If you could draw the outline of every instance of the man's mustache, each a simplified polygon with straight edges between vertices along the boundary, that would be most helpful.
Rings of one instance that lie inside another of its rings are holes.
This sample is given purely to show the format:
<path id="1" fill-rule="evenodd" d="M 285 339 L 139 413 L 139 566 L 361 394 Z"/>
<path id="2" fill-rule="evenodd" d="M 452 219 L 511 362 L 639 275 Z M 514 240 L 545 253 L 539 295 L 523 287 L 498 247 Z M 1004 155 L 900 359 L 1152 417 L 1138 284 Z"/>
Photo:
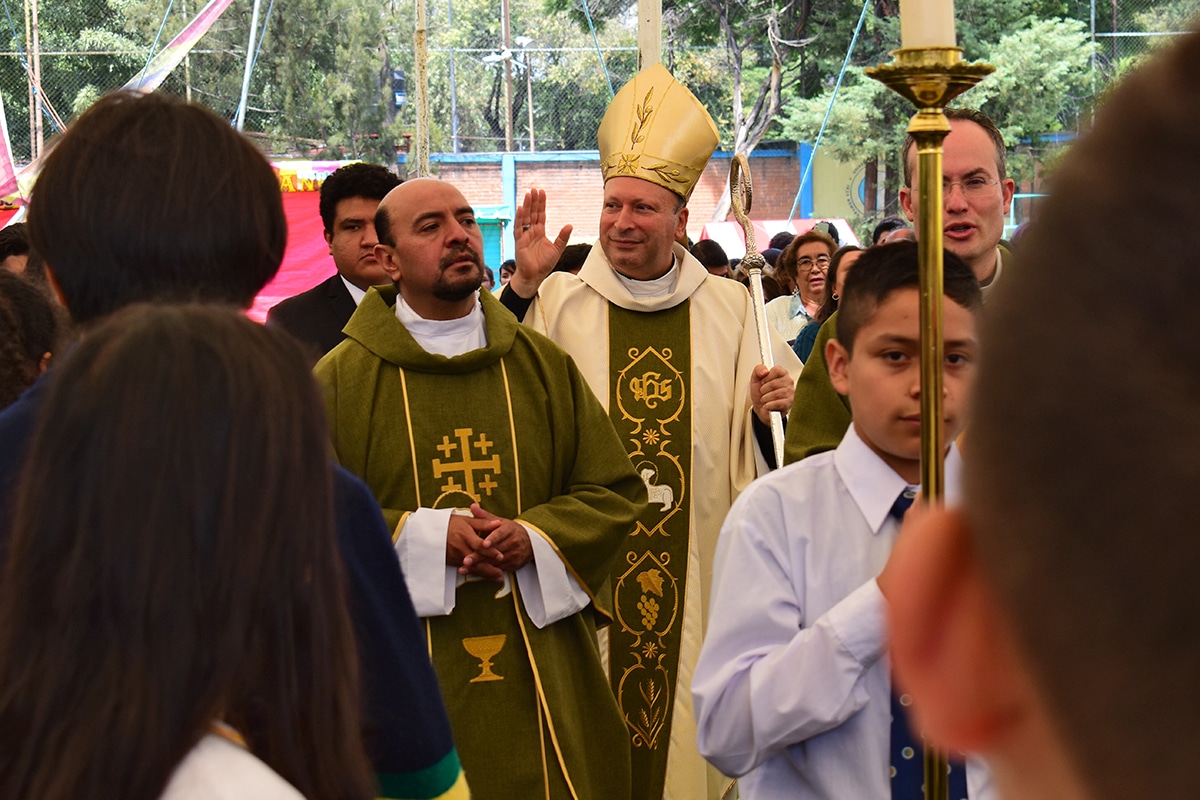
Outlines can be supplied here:
<path id="1" fill-rule="evenodd" d="M 482 264 L 481 257 L 471 246 L 461 246 L 445 256 L 440 260 L 439 267 L 440 272 L 446 270 L 450 265 L 466 256 L 479 268 Z"/>

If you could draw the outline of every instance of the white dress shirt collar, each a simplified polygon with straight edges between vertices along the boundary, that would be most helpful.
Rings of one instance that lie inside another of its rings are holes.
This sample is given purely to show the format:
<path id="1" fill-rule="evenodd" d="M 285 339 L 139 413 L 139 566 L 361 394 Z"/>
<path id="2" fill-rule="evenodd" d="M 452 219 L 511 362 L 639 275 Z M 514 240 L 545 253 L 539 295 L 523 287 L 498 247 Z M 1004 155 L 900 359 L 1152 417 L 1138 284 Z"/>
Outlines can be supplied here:
<path id="1" fill-rule="evenodd" d="M 858 435 L 855 426 L 851 424 L 834 454 L 834 463 L 851 496 L 873 533 L 877 534 L 881 531 L 895 500 L 909 486 L 907 481 L 878 456 Z M 960 496 L 961 458 L 956 444 L 952 443 L 946 458 L 944 471 L 947 503 L 955 503 Z"/>

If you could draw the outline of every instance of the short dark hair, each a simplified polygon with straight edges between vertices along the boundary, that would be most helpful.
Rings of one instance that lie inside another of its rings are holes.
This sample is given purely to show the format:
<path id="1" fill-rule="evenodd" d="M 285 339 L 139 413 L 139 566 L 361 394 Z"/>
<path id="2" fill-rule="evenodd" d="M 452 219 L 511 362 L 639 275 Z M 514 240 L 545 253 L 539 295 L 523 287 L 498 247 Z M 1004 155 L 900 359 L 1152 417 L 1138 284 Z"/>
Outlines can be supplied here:
<path id="1" fill-rule="evenodd" d="M 886 217 L 876 224 L 872 232 L 871 239 L 871 245 L 879 244 L 880 238 L 885 234 L 891 231 L 899 228 L 908 227 L 910 223 L 906 220 L 899 217 Z"/>
<path id="2" fill-rule="evenodd" d="M 62 135 L 48 155 L 31 195 L 28 222 L 29 238 L 52 272 L 76 322 L 89 322 L 131 303 L 150 300 L 197 299 L 225 302 L 246 307 L 279 269 L 288 235 L 277 178 L 261 152 L 223 119 L 205 108 L 161 94 L 120 91 L 100 99 Z"/>
<path id="3" fill-rule="evenodd" d="M 964 121 L 971 122 L 979 126 L 987 133 L 995 148 L 996 164 L 999 179 L 1003 180 L 1006 176 L 1006 146 L 1002 135 L 993 121 L 985 114 L 977 110 L 961 108 L 947 108 L 944 113 L 947 119 L 953 121 Z M 912 176 L 908 158 L 910 152 L 916 143 L 911 134 L 907 134 L 902 149 L 902 166 L 904 183 L 905 187 L 911 187 Z"/>
<path id="4" fill-rule="evenodd" d="M 1023 243 L 1020 270 L 1006 271 L 989 300 L 965 472 L 966 514 L 985 577 L 994 589 L 1054 730 L 1089 797 L 1112 800 L 1134 797 L 1186 797 L 1194 791 L 1195 754 L 1200 748 L 1200 639 L 1194 630 L 1200 595 L 1195 494 L 1200 481 L 1200 318 L 1194 307 L 1200 284 L 1195 258 L 1200 242 L 1195 189 L 1200 177 L 1194 142 L 1200 126 L 1200 34 L 1189 33 L 1122 82 L 1099 109 L 1095 123 L 1056 167 L 1055 187 Z M 1148 266 L 1130 282 L 1129 253 Z M 1054 297 L 1048 313 L 1031 313 Z M 1146 237 L 1146 230 L 1170 231 L 1170 235 Z"/>
<path id="5" fill-rule="evenodd" d="M 902 289 L 919 288 L 919 270 L 918 245 L 914 242 L 905 241 L 867 249 L 859 259 L 843 284 L 843 296 L 840 300 L 836 325 L 836 339 L 851 354 L 857 334 L 892 293 Z M 977 315 L 982 309 L 982 297 L 979 283 L 974 274 L 959 258 L 949 251 L 944 251 L 943 274 L 944 296 Z"/>
<path id="6" fill-rule="evenodd" d="M 22 277 L 0 269 L 0 362 L 0 409 L 10 404 L 37 378 L 43 356 L 56 350 L 57 324 L 51 303 L 39 289 Z"/>
<path id="7" fill-rule="evenodd" d="M 402 182 L 394 173 L 379 165 L 359 162 L 341 167 L 329 175 L 322 183 L 320 188 L 319 209 L 325 232 L 330 235 L 333 231 L 338 203 L 344 199 L 358 197 L 380 201 L 394 188 Z"/>
<path id="8" fill-rule="evenodd" d="M 371 772 L 362 745 L 356 651 L 334 532 L 331 469 L 322 402 L 300 347 L 285 333 L 253 323 L 228 306 L 134 305 L 97 326 L 54 370 L 22 474 L 11 546 L 0 593 L 0 797 L 62 798 L 93 795 L 98 780 L 113 797 L 158 797 L 177 764 L 218 718 L 244 735 L 248 749 L 307 797 L 371 798 Z"/>
<path id="9" fill-rule="evenodd" d="M 728 256 L 720 244 L 714 240 L 707 239 L 696 242 L 690 249 L 691 254 L 706 268 L 729 268 Z"/>
<path id="10" fill-rule="evenodd" d="M 553 272 L 572 272 L 577 273 L 582 267 L 589 255 L 593 245 L 589 243 L 580 243 L 565 247 L 554 268 Z"/>
<path id="11" fill-rule="evenodd" d="M 26 227 L 26 223 L 18 222 L 0 228 L 0 262 L 11 256 L 28 255 L 30 248 Z"/>
<path id="12" fill-rule="evenodd" d="M 789 231 L 781 231 L 773 235 L 769 241 L 768 249 L 773 249 L 784 250 L 796 235 Z"/>

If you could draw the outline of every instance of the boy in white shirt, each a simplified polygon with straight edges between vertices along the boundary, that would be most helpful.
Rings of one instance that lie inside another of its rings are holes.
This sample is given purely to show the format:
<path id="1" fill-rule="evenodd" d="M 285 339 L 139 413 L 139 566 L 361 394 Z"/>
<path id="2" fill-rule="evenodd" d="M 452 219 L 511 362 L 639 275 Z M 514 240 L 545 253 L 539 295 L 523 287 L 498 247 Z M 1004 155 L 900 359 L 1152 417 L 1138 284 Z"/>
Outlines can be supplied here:
<path id="1" fill-rule="evenodd" d="M 808 458 L 760 479 L 739 497 L 726 519 L 717 550 L 709 626 L 693 682 L 700 752 L 725 773 L 739 777 L 742 799 L 807 798 L 826 800 L 889 800 L 894 797 L 921 796 L 921 753 L 910 749 L 899 778 L 891 778 L 891 685 L 886 624 L 890 557 L 903 513 L 919 488 L 921 440 L 918 269 L 917 245 L 905 242 L 867 250 L 846 281 L 835 340 L 829 342 L 826 355 L 834 388 L 849 396 L 854 422 L 837 449 Z M 945 255 L 944 339 L 944 437 L 951 442 L 961 431 L 978 350 L 977 325 L 981 307 L 979 285 L 970 270 L 948 251 Z M 947 495 L 956 495 L 960 466 L 958 451 L 951 445 L 946 460 Z M 988 797 L 985 774 L 971 766 L 966 773 L 972 800 Z M 915 775 L 908 786 L 898 786 L 905 774 Z"/>

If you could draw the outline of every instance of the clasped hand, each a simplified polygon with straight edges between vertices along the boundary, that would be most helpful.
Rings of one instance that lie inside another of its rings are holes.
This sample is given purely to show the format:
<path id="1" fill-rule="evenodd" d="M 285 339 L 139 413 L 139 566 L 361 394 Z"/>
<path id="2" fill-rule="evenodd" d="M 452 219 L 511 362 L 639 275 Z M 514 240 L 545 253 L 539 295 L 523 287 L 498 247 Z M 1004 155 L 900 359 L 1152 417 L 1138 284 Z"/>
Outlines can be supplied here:
<path id="1" fill-rule="evenodd" d="M 471 516 L 451 514 L 447 534 L 447 565 L 457 567 L 459 575 L 471 575 L 503 583 L 505 573 L 519 569 L 532 561 L 533 553 L 527 530 L 518 522 L 500 517 L 485 510 L 476 502 L 470 506 Z"/>

